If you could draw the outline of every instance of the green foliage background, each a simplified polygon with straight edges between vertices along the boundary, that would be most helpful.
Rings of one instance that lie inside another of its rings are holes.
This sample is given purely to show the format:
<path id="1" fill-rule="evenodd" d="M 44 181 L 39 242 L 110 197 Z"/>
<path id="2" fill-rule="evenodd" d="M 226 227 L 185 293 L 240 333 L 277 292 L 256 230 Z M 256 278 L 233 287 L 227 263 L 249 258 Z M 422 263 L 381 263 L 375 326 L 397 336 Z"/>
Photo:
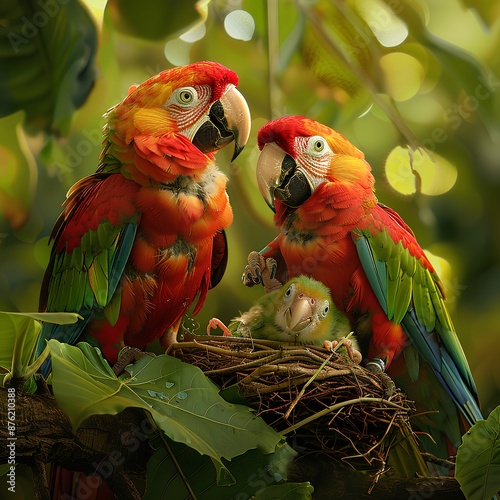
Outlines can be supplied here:
<path id="1" fill-rule="evenodd" d="M 255 178 L 257 130 L 269 119 L 291 113 L 312 117 L 340 131 L 364 152 L 374 171 L 379 200 L 397 210 L 414 230 L 422 246 L 438 258 L 436 262 L 448 293 L 447 302 L 476 380 L 485 416 L 500 402 L 500 373 L 498 366 L 500 327 L 500 61 L 500 7 L 496 2 L 460 0 L 318 0 L 202 0 L 198 2 L 102 0 L 70 1 L 44 0 L 8 0 L 0 7 L 0 288 L 0 310 L 36 311 L 40 284 L 49 254 L 48 237 L 70 185 L 97 168 L 103 112 L 125 97 L 128 87 L 172 66 L 207 59 L 218 61 L 236 71 L 240 79 L 239 87 L 251 107 L 253 129 L 249 143 L 235 163 L 230 164 L 230 150 L 219 153 L 218 164 L 229 175 L 229 193 L 236 219 L 228 232 L 230 250 L 229 265 L 221 284 L 210 293 L 202 313 L 187 324 L 204 332 L 208 318 L 215 316 L 226 322 L 251 305 L 263 290 L 245 288 L 240 281 L 248 252 L 260 249 L 276 235 L 271 213 L 259 194 Z M 426 148 L 436 161 L 410 166 L 404 149 L 408 146 Z M 230 37 L 224 23 L 234 26 Z"/>

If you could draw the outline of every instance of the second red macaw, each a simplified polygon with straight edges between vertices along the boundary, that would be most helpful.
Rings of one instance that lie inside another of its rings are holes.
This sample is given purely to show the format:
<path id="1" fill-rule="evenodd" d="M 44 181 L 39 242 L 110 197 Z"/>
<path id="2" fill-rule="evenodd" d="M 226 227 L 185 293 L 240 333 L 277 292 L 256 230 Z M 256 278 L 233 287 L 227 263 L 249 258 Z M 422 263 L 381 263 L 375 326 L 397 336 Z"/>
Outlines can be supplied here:
<path id="1" fill-rule="evenodd" d="M 414 421 L 415 428 L 420 429 L 426 450 L 444 458 L 455 453 L 464 432 L 481 417 L 475 384 L 467 361 L 444 303 L 445 295 L 441 282 L 410 228 L 395 211 L 379 203 L 374 193 L 374 178 L 363 154 L 339 133 L 313 120 L 296 116 L 276 119 L 262 127 L 258 135 L 260 154 L 257 169 L 259 187 L 264 198 L 275 212 L 274 222 L 281 234 L 259 253 L 252 253 L 243 277 L 244 284 L 251 285 L 260 282 L 264 272 L 283 283 L 292 277 L 304 274 L 321 281 L 329 286 L 335 306 L 347 314 L 359 343 L 367 365 L 373 369 L 386 371 L 416 404 L 419 415 Z"/>

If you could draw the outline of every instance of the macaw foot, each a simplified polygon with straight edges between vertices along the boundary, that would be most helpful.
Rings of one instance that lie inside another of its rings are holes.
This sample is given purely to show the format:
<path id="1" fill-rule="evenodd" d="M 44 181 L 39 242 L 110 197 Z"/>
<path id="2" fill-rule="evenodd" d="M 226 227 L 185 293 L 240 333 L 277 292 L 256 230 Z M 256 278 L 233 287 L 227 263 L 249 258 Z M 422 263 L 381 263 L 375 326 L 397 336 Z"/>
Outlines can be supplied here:
<path id="1" fill-rule="evenodd" d="M 133 363 L 146 356 L 156 357 L 155 353 L 145 352 L 135 347 L 126 346 L 121 349 L 119 353 L 117 362 L 113 365 L 112 370 L 117 376 L 121 374 L 124 370 L 127 365 Z"/>
<path id="2" fill-rule="evenodd" d="M 353 363 L 357 364 L 361 364 L 362 356 L 360 351 L 353 347 L 353 343 L 351 340 L 344 337 L 342 337 L 337 340 L 330 341 L 325 339 L 324 344 L 324 348 L 330 351 L 336 352 L 340 346 L 345 347 L 348 356 Z"/>
<path id="3" fill-rule="evenodd" d="M 386 365 L 385 361 L 379 358 L 374 358 L 366 364 L 366 368 L 373 373 L 379 375 L 380 378 L 385 387 L 385 395 L 388 399 L 395 392 L 396 387 L 392 379 L 385 372 Z"/>
<path id="4" fill-rule="evenodd" d="M 213 318 L 209 320 L 207 327 L 207 335 L 211 335 L 211 330 L 214 329 L 220 328 L 222 330 L 223 334 L 224 337 L 233 336 L 232 334 L 223 322 L 217 318 Z"/>
<path id="5" fill-rule="evenodd" d="M 275 278 L 277 267 L 276 259 L 270 258 L 265 259 L 262 255 L 254 251 L 248 255 L 248 265 L 245 267 L 242 279 L 243 284 L 250 287 L 256 284 L 262 283 L 267 293 L 281 288 L 282 283 Z"/>

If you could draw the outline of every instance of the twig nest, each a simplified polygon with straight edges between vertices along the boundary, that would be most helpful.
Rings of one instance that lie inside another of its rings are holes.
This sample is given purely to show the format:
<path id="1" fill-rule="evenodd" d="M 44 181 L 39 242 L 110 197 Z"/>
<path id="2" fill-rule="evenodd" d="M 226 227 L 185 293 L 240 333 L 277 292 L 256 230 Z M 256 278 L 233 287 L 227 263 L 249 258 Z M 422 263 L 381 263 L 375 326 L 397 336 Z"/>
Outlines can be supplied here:
<path id="1" fill-rule="evenodd" d="M 168 353 L 198 367 L 213 381 L 223 389 L 237 388 L 239 392 L 265 421 L 277 431 L 290 438 L 294 446 L 303 452 L 320 451 L 360 469 L 372 466 L 379 468 L 380 462 L 385 463 L 391 446 L 398 437 L 410 434 L 409 418 L 415 411 L 414 404 L 398 389 L 394 389 L 385 378 L 351 362 L 347 356 L 329 351 L 319 346 L 286 345 L 273 341 L 217 336 L 202 336 L 186 334 L 183 342 L 173 344 L 169 349 Z"/>

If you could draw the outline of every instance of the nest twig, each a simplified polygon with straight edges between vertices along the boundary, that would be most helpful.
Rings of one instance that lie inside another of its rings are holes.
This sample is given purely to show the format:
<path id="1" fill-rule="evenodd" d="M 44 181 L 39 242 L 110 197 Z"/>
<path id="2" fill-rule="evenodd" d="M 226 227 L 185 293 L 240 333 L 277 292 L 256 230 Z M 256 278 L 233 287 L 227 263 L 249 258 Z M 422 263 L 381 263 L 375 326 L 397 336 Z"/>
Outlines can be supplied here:
<path id="1" fill-rule="evenodd" d="M 415 411 L 414 404 L 398 389 L 388 386 L 386 379 L 353 363 L 346 357 L 317 346 L 290 346 L 274 341 L 215 336 L 197 336 L 186 334 L 185 341 L 171 345 L 168 353 L 198 367 L 210 378 L 223 389 L 237 387 L 239 392 L 265 421 L 279 432 L 292 438 L 295 445 L 304 451 L 320 451 L 360 469 L 368 467 L 380 468 L 380 463 L 385 464 L 390 448 L 402 436 L 412 432 L 409 423 L 409 418 Z"/>

